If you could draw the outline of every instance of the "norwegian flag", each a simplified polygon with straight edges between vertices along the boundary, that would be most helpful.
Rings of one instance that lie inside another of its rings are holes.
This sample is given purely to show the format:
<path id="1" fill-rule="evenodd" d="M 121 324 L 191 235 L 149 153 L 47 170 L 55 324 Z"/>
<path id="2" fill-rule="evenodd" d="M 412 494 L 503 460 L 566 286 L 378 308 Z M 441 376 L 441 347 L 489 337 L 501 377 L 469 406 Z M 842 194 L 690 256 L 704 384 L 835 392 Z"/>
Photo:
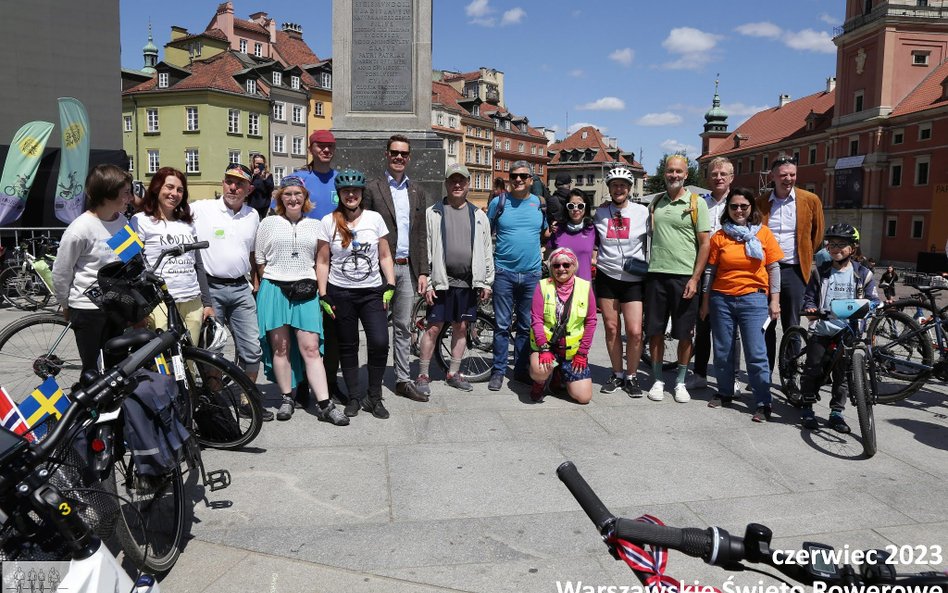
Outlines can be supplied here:
<path id="1" fill-rule="evenodd" d="M 29 430 L 24 418 L 13 400 L 2 386 L 0 386 L 0 421 L 3 427 L 19 435 L 24 436 L 30 441 L 33 441 L 33 437 Z"/>

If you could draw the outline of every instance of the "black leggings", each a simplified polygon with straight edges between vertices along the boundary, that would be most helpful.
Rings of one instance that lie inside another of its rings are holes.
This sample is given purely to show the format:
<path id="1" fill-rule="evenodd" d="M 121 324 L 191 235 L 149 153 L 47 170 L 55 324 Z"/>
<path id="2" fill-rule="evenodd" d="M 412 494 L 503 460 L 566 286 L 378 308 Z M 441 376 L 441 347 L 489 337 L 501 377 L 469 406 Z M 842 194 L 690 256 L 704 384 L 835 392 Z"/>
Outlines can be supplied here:
<path id="1" fill-rule="evenodd" d="M 107 313 L 98 309 L 78 309 L 69 307 L 69 317 L 75 336 L 77 347 L 82 364 L 82 370 L 97 370 L 97 360 L 102 346 L 110 339 L 122 334 L 125 327 L 124 323 L 115 322 Z M 111 363 L 106 359 L 106 368 Z"/>
<path id="2" fill-rule="evenodd" d="M 805 369 L 800 381 L 802 394 L 813 395 L 817 394 L 821 386 L 818 381 L 825 374 L 827 365 L 831 363 L 834 353 L 829 351 L 829 346 L 834 337 L 813 335 L 808 339 Z M 832 371 L 832 381 L 830 405 L 830 410 L 841 412 L 845 409 L 846 401 L 849 395 L 847 371 L 843 360 Z"/>
<path id="3" fill-rule="evenodd" d="M 344 369 L 358 368 L 359 326 L 360 321 L 365 332 L 367 351 L 367 366 L 372 367 L 385 367 L 388 359 L 389 339 L 387 318 L 382 299 L 382 288 L 343 288 L 328 283 L 327 293 L 336 309 L 336 333 L 338 341 L 340 366 Z"/>

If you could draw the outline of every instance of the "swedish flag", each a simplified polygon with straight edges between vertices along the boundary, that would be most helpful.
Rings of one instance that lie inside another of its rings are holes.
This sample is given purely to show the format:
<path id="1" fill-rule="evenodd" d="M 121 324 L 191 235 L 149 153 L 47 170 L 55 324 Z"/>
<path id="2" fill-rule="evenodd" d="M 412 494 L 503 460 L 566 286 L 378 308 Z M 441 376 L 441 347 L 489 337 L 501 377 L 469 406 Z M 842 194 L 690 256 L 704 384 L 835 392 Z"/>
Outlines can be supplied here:
<path id="1" fill-rule="evenodd" d="M 116 253 L 122 262 L 128 262 L 136 255 L 142 252 L 143 248 L 143 243 L 137 234 L 129 225 L 125 225 L 122 230 L 118 232 L 105 243 Z"/>
<path id="2" fill-rule="evenodd" d="M 163 353 L 154 358 L 156 369 L 159 374 L 167 375 L 171 374 L 169 366 Z"/>
<path id="3" fill-rule="evenodd" d="M 71 402 L 62 391 L 53 377 L 49 377 L 26 398 L 18 407 L 28 426 L 33 427 L 50 415 L 54 416 L 58 420 L 68 408 Z"/>

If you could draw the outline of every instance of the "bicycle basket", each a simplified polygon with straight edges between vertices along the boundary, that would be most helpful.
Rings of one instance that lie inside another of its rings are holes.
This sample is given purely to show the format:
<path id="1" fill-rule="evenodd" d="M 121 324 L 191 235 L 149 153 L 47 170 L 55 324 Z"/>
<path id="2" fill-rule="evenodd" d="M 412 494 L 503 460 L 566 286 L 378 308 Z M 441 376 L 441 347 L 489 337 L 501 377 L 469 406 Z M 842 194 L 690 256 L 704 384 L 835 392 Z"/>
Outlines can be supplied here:
<path id="1" fill-rule="evenodd" d="M 98 284 L 101 295 L 96 303 L 100 308 L 116 318 L 128 323 L 136 323 L 150 313 L 161 301 L 162 295 L 159 287 L 147 279 L 143 280 L 144 262 L 140 257 L 136 257 L 127 262 L 113 262 L 105 265 L 98 273 Z"/>

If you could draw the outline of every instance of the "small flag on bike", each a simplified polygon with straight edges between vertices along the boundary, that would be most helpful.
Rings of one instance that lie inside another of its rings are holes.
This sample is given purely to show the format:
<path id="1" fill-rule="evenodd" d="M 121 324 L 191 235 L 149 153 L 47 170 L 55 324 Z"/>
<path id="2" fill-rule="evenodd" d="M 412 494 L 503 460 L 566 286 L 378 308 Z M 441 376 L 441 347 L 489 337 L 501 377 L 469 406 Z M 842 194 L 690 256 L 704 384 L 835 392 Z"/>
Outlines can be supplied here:
<path id="1" fill-rule="evenodd" d="M 143 248 L 143 244 L 136 232 L 130 226 L 126 225 L 123 228 L 107 241 L 107 245 L 116 253 L 122 262 L 128 262 L 136 255 L 142 252 Z"/>
<path id="2" fill-rule="evenodd" d="M 39 386 L 19 405 L 20 413 L 24 416 L 29 427 L 34 428 L 48 416 L 52 415 L 57 419 L 61 418 L 62 414 L 69 408 L 70 402 L 53 377 L 49 377 Z"/>
<path id="3" fill-rule="evenodd" d="M 4 428 L 24 437 L 33 442 L 33 436 L 28 432 L 29 428 L 26 423 L 24 418 L 17 407 L 15 403 L 3 387 L 0 385 L 0 422 Z"/>
<path id="4" fill-rule="evenodd" d="M 159 374 L 167 375 L 171 374 L 170 368 L 163 353 L 154 358 L 156 369 Z"/>

